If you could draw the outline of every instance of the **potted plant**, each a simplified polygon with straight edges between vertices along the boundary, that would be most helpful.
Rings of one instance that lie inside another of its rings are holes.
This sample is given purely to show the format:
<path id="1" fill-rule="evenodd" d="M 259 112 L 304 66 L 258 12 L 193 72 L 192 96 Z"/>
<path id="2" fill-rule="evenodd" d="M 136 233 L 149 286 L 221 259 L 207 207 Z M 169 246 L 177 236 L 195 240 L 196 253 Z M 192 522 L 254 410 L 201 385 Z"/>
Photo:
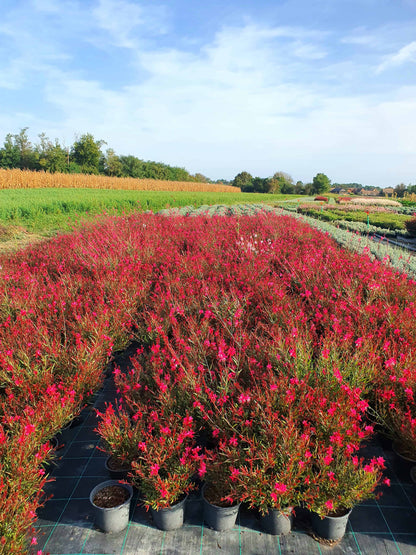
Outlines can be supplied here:
<path id="1" fill-rule="evenodd" d="M 241 502 L 238 496 L 237 489 L 237 485 L 233 480 L 233 465 L 226 455 L 231 451 L 228 449 L 231 445 L 231 450 L 235 454 L 235 448 L 237 445 L 237 440 L 229 445 L 226 440 L 221 440 L 216 448 L 206 452 L 206 473 L 205 478 L 206 482 L 202 489 L 203 509 L 204 521 L 211 528 L 218 531 L 223 531 L 232 529 L 235 524 Z M 236 460 L 234 455 L 231 460 Z"/>
<path id="2" fill-rule="evenodd" d="M 96 430 L 103 442 L 103 450 L 109 455 L 105 463 L 106 468 L 113 479 L 126 479 L 129 471 L 131 470 L 131 464 L 134 453 L 133 443 L 141 441 L 142 434 L 141 423 L 132 422 L 128 414 L 123 409 L 116 412 L 112 404 L 108 404 L 104 413 L 96 412 L 100 419 Z"/>
<path id="3" fill-rule="evenodd" d="M 382 470 L 384 466 L 384 460 L 380 457 L 367 462 L 362 458 L 344 453 L 335 454 L 328 448 L 325 455 L 314 461 L 314 476 L 308 489 L 304 494 L 304 498 L 309 509 L 312 513 L 312 526 L 318 536 L 330 540 L 339 540 L 345 533 L 349 517 L 354 506 L 365 500 L 376 497 L 375 490 L 382 480 Z"/>
<path id="4" fill-rule="evenodd" d="M 389 371 L 379 377 L 380 384 L 376 391 L 376 402 L 377 418 L 381 426 L 392 440 L 392 446 L 395 457 L 394 471 L 400 479 L 407 482 L 412 480 L 412 470 L 416 465 L 416 411 L 414 397 L 416 388 L 414 379 L 408 370 L 395 367 L 393 372 L 389 367 Z M 395 359 L 390 358 L 385 364 L 390 363 L 396 363 Z M 404 360 L 401 365 L 407 364 Z M 409 360 L 408 365 L 413 363 Z"/>
<path id="5" fill-rule="evenodd" d="M 97 485 L 90 493 L 90 501 L 94 509 L 95 523 L 100 529 L 106 533 L 116 533 L 122 531 L 128 526 L 130 506 L 133 491 L 130 485 L 114 480 L 108 480 Z"/>
<path id="6" fill-rule="evenodd" d="M 181 527 L 183 523 L 185 502 L 188 492 L 195 488 L 193 478 L 198 469 L 202 475 L 205 466 L 201 455 L 200 448 L 195 445 L 195 435 L 193 419 L 189 414 L 184 417 L 178 414 L 163 414 L 163 409 L 150 411 L 147 415 L 142 441 L 137 444 L 132 463 L 132 484 L 139 484 L 143 497 L 143 504 L 151 511 L 153 520 L 157 527 L 163 530 L 171 530 Z"/>
<path id="7" fill-rule="evenodd" d="M 276 416 L 268 419 L 268 425 L 264 427 L 262 432 L 246 439 L 243 451 L 244 459 L 239 468 L 233 468 L 232 479 L 235 483 L 242 501 L 248 503 L 249 508 L 255 509 L 259 512 L 260 523 L 264 531 L 273 535 L 288 534 L 291 530 L 294 509 L 300 502 L 302 498 L 302 486 L 310 471 L 310 463 L 307 456 L 309 437 L 289 415 L 285 418 Z"/>

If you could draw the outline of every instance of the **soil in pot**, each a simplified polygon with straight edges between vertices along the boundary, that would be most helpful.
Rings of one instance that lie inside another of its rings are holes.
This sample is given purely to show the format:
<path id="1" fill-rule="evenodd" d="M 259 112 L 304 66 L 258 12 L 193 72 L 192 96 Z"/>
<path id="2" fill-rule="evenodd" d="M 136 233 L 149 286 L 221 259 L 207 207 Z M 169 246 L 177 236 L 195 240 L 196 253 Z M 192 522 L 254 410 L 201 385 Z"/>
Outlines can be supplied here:
<path id="1" fill-rule="evenodd" d="M 224 508 L 234 506 L 235 504 L 231 505 L 230 503 L 225 501 L 220 501 L 223 496 L 219 490 L 212 484 L 208 485 L 204 485 L 203 490 L 203 495 L 206 501 L 215 506 Z"/>
<path id="2" fill-rule="evenodd" d="M 109 470 L 114 471 L 129 471 L 131 467 L 129 463 L 122 461 L 116 457 L 112 456 L 110 456 L 107 460 L 107 465 Z"/>
<path id="3" fill-rule="evenodd" d="M 97 506 L 101 508 L 112 508 L 121 505 L 126 502 L 129 497 L 129 492 L 123 486 L 111 485 L 113 486 L 108 486 L 102 489 L 96 493 L 93 499 L 93 503 Z"/>
<path id="4" fill-rule="evenodd" d="M 123 479 L 127 478 L 128 473 L 131 469 L 131 465 L 123 461 L 114 456 L 111 456 L 106 459 L 105 466 L 108 471 L 109 471 L 110 475 L 113 479 Z"/>
<path id="5" fill-rule="evenodd" d="M 127 484 L 122 484 L 114 480 L 109 480 L 96 485 L 91 492 L 89 498 L 93 508 L 94 520 L 96 526 L 106 533 L 116 533 L 122 531 L 128 526 L 131 501 L 133 493 L 132 487 Z"/>

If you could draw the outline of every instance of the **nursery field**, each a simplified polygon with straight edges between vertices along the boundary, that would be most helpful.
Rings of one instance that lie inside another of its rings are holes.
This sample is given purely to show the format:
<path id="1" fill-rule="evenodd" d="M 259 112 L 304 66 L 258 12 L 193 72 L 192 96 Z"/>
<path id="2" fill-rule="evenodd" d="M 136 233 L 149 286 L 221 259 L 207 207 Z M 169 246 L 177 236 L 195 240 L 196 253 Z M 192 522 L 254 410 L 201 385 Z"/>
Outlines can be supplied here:
<path id="1" fill-rule="evenodd" d="M 410 461 L 416 461 L 416 327 L 416 283 L 388 264 L 340 247 L 335 240 L 301 220 L 255 206 L 222 216 L 139 213 L 102 218 L 10 256 L 0 255 L 0 555 L 39 553 L 38 543 L 53 553 L 122 553 L 129 537 L 122 531 L 118 551 L 107 546 L 118 539 L 97 531 L 87 502 L 90 491 L 80 490 L 81 484 L 98 485 L 95 467 L 75 475 L 73 465 L 54 473 L 56 489 L 49 483 L 50 462 L 57 454 L 50 440 L 80 413 L 103 382 L 107 364 L 130 346 L 127 365 L 112 365 L 118 400 L 109 405 L 100 405 L 98 419 L 88 418 L 100 440 L 100 447 L 128 468 L 128 481 L 140 491 L 141 506 L 153 513 L 174 505 L 203 482 L 206 501 L 230 507 L 242 501 L 250 515 L 301 508 L 316 519 L 343 514 L 363 502 L 372 503 L 394 548 L 399 544 L 376 500 L 398 485 L 383 457 L 366 448 L 378 434 L 395 440 L 395 449 Z M 61 516 L 70 508 L 71 491 L 83 510 L 76 530 L 61 551 L 51 549 L 59 522 L 44 525 L 42 538 L 33 528 L 49 493 L 64 491 L 54 506 Z M 149 535 L 162 550 L 166 536 L 146 520 L 141 531 L 143 545 Z M 416 515 L 410 473 L 403 492 L 408 504 L 399 515 Z M 400 539 L 405 548 L 387 553 L 412 553 L 416 534 L 405 531 Z M 365 539 L 351 535 L 357 553 L 365 553 Z M 66 450 L 75 459 L 82 458 L 75 441 Z M 90 450 L 84 464 L 96 459 Z M 95 537 L 95 551 L 86 548 Z M 221 542 L 227 543 L 226 532 L 221 532 Z M 84 483 L 84 472 L 92 472 Z"/>
<path id="2" fill-rule="evenodd" d="M 353 198 L 339 197 L 335 198 L 321 197 L 316 197 L 316 202 L 299 202 L 291 207 L 299 213 L 307 215 L 323 221 L 326 221 L 337 225 L 341 222 L 350 224 L 351 229 L 361 230 L 362 229 L 376 229 L 381 233 L 385 232 L 388 234 L 406 234 L 406 222 L 410 220 L 414 217 L 414 208 L 410 206 L 406 206 L 394 200 L 382 198 L 363 198 L 359 197 Z M 319 202 L 320 198 L 326 198 L 327 202 Z"/>

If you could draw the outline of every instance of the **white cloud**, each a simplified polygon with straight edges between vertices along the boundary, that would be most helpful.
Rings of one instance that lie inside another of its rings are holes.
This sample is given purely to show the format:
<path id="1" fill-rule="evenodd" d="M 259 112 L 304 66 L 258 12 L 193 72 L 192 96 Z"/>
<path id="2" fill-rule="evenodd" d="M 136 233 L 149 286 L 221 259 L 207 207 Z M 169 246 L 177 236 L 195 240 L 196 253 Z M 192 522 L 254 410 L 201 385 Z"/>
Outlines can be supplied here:
<path id="1" fill-rule="evenodd" d="M 376 72 L 380 73 L 388 69 L 402 65 L 409 62 L 416 62 L 416 41 L 411 42 L 400 49 L 397 53 L 386 56 L 384 60 L 377 68 Z"/>
<path id="2" fill-rule="evenodd" d="M 163 7 L 157 6 L 150 7 L 145 8 L 140 4 L 123 0 L 98 0 L 97 6 L 92 10 L 92 14 L 98 26 L 108 32 L 113 45 L 120 47 L 131 49 L 137 48 L 141 42 L 143 31 L 147 34 L 162 34 L 166 32 L 167 27 L 165 23 L 166 16 Z"/>

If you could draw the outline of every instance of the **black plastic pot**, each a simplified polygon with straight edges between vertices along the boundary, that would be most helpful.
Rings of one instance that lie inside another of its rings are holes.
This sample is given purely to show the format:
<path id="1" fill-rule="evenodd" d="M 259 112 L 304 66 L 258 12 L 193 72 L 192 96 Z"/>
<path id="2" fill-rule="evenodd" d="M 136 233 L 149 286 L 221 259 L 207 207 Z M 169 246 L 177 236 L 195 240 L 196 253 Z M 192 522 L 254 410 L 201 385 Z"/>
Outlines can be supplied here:
<path id="1" fill-rule="evenodd" d="M 352 509 L 342 516 L 326 516 L 322 518 L 316 513 L 312 512 L 311 516 L 312 528 L 318 537 L 329 540 L 340 540 L 345 534 L 348 521 Z"/>

